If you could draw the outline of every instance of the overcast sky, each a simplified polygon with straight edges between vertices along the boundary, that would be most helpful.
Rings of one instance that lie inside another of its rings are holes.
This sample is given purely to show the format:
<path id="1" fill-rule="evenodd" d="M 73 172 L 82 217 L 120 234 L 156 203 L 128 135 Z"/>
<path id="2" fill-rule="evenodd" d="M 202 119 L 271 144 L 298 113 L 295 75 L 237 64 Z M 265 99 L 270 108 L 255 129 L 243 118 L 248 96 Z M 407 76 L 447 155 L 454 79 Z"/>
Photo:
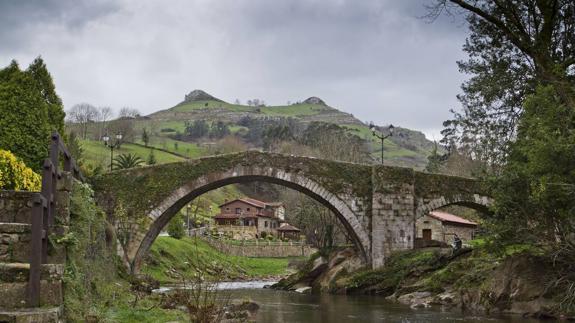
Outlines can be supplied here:
<path id="1" fill-rule="evenodd" d="M 136 108 L 146 114 L 173 106 L 183 100 L 184 95 L 194 89 L 200 89 L 229 102 L 258 98 L 273 106 L 317 96 L 332 106 L 352 114 L 364 121 L 374 121 L 379 124 L 392 124 L 422 131 L 430 138 L 439 139 L 442 121 L 450 117 L 449 109 L 460 107 L 455 97 L 464 78 L 458 71 L 455 61 L 465 57 L 461 49 L 467 33 L 464 23 L 445 17 L 431 23 L 421 18 L 426 12 L 424 4 L 432 0 L 125 0 L 113 1 L 91 0 L 0 0 L 0 65 L 5 66 L 15 58 L 24 69 L 34 57 L 41 55 L 47 64 L 66 109 L 81 102 L 118 109 L 124 106 Z"/>

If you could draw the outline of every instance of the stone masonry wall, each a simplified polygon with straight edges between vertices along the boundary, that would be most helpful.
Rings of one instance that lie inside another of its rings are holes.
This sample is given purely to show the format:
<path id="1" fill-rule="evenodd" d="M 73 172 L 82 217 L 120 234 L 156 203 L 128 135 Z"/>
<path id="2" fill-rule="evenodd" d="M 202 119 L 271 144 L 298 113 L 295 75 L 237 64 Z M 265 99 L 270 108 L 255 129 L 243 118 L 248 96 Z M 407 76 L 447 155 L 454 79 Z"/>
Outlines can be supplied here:
<path id="1" fill-rule="evenodd" d="M 372 255 L 372 268 L 378 268 L 383 266 L 386 257 L 394 251 L 409 249 L 413 249 L 415 224 L 414 217 L 414 199 L 413 170 L 406 168 L 402 169 L 380 166 L 373 169 L 372 221 L 371 223 L 372 243 L 371 249 Z"/>
<path id="2" fill-rule="evenodd" d="M 284 245 L 267 245 L 267 242 L 262 242 L 258 245 L 246 245 L 242 246 L 238 245 L 233 245 L 214 239 L 205 239 L 211 246 L 224 253 L 235 256 L 258 257 L 274 257 L 278 258 L 283 257 L 298 257 L 302 256 L 307 257 L 318 251 L 308 245 L 290 245 L 287 243 Z"/>

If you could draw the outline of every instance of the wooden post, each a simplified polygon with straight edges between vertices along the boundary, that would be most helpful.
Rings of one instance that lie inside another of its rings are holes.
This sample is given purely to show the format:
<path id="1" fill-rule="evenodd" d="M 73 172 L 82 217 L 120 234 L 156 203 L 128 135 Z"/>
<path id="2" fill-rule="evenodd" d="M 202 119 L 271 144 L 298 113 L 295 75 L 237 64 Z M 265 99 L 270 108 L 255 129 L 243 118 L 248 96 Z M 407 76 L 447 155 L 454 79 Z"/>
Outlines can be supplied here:
<path id="1" fill-rule="evenodd" d="M 30 263 L 28 289 L 28 307 L 38 307 L 40 304 L 40 290 L 41 270 L 41 266 L 43 258 L 43 234 L 44 228 L 43 221 L 46 202 L 44 198 L 39 194 L 34 196 L 32 213 L 31 224 L 30 258 Z"/>

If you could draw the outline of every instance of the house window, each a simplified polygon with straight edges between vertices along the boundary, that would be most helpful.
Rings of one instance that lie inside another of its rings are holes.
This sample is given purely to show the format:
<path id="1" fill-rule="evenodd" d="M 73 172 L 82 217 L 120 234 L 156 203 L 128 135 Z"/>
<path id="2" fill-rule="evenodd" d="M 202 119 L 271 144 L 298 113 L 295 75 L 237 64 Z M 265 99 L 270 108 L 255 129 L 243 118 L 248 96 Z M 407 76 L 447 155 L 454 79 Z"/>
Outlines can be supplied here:
<path id="1" fill-rule="evenodd" d="M 236 214 L 240 214 L 241 212 L 241 208 L 236 208 L 235 211 Z"/>
<path id="2" fill-rule="evenodd" d="M 247 210 L 245 211 L 248 211 L 249 213 L 250 209 L 249 207 L 245 209 Z"/>
<path id="3" fill-rule="evenodd" d="M 424 224 L 429 224 L 429 221 L 425 220 L 427 221 L 423 221 Z"/>
<path id="4" fill-rule="evenodd" d="M 231 209 L 228 207 L 226 207 L 226 211 L 229 211 Z"/>
<path id="5" fill-rule="evenodd" d="M 268 221 L 264 221 L 264 227 L 266 227 L 267 229 L 268 225 Z"/>

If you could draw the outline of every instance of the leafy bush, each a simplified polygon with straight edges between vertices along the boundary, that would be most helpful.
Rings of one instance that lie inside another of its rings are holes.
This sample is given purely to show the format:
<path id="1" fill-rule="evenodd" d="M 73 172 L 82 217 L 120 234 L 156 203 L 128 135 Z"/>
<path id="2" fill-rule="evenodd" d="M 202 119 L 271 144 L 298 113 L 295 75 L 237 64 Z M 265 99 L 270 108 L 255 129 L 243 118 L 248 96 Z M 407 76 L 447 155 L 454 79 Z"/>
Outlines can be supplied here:
<path id="1" fill-rule="evenodd" d="M 0 189 L 11 190 L 41 191 L 41 177 L 31 169 L 25 165 L 23 161 L 22 161 L 9 151 L 4 150 L 0 150 Z"/>
<path id="2" fill-rule="evenodd" d="M 167 229 L 167 231 L 170 237 L 172 237 L 176 239 L 180 239 L 184 237 L 185 233 L 185 231 L 182 218 L 178 215 L 177 214 L 169 223 Z"/>

